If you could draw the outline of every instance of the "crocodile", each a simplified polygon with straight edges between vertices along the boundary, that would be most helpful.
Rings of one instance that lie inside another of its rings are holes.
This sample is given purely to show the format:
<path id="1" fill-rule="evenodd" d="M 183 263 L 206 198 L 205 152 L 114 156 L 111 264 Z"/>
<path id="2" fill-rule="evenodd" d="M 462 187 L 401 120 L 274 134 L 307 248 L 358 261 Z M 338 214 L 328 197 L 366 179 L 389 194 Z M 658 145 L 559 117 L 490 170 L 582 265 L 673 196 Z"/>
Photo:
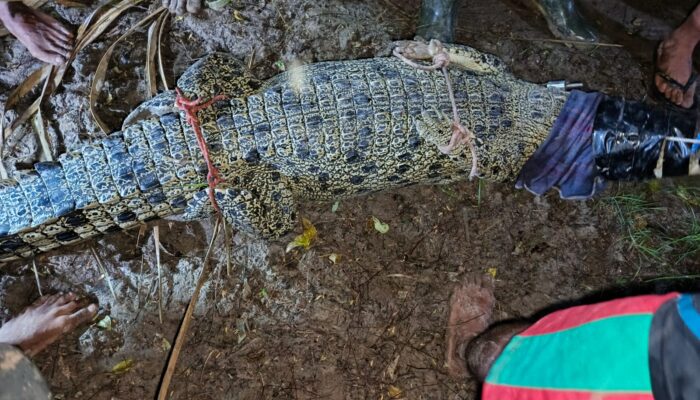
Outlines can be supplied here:
<path id="1" fill-rule="evenodd" d="M 446 155 L 437 148 L 451 140 L 452 106 L 442 72 L 417 70 L 394 57 L 322 62 L 301 66 L 264 81 L 254 78 L 235 57 L 217 52 L 195 62 L 177 81 L 177 86 L 186 98 L 207 100 L 219 94 L 226 97 L 197 112 L 211 160 L 224 180 L 213 190 L 222 215 L 237 231 L 272 240 L 294 229 L 298 203 L 335 200 L 415 184 L 444 184 L 468 178 L 473 154 L 463 146 Z M 60 155 L 55 162 L 40 162 L 0 184 L 0 261 L 19 259 L 110 232 L 130 229 L 150 220 L 175 216 L 187 219 L 205 218 L 215 212 L 207 188 L 207 165 L 185 113 L 173 107 L 176 97 L 175 91 L 166 91 L 137 107 L 124 122 L 121 130 Z M 451 63 L 448 69 L 457 110 L 465 126 L 474 134 L 480 178 L 504 182 L 514 181 L 523 165 L 545 139 L 568 96 L 566 92 L 515 78 L 500 59 L 466 46 L 444 44 Z"/>

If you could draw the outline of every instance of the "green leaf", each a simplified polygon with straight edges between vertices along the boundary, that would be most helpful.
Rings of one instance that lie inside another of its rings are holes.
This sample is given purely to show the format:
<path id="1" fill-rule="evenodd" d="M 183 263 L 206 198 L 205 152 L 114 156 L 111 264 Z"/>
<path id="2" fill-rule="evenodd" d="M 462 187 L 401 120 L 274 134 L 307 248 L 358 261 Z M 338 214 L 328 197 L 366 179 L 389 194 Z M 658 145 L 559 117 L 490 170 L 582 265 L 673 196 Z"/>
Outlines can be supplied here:
<path id="1" fill-rule="evenodd" d="M 96 325 L 99 328 L 107 331 L 111 331 L 112 327 L 112 321 L 111 316 L 107 315 L 97 322 Z"/>
<path id="2" fill-rule="evenodd" d="M 112 373 L 117 374 L 122 374 L 128 372 L 135 364 L 135 363 L 133 359 L 129 358 L 122 361 L 116 364 L 112 369 Z"/>
<path id="3" fill-rule="evenodd" d="M 373 216 L 372 217 L 374 228 L 375 230 L 382 234 L 386 234 L 389 230 L 389 225 L 383 222 L 377 218 Z"/>
<path id="4" fill-rule="evenodd" d="M 227 5 L 232 1 L 230 0 L 215 0 L 213 1 L 209 1 L 206 3 L 207 7 L 212 9 L 216 11 L 219 11 L 223 9 Z"/>
<path id="5" fill-rule="evenodd" d="M 286 71 L 286 66 L 283 60 L 277 60 L 273 65 L 275 68 L 281 71 Z"/>
<path id="6" fill-rule="evenodd" d="M 331 209 L 332 212 L 335 213 L 338 211 L 340 203 L 339 201 L 336 201 L 333 205 Z"/>

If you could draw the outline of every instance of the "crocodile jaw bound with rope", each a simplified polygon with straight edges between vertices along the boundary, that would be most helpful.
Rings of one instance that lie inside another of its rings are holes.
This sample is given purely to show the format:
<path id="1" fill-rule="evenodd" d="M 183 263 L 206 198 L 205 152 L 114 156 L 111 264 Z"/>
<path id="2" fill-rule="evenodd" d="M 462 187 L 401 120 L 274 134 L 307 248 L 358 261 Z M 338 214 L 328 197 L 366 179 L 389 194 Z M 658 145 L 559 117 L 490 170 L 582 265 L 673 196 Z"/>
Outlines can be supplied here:
<path id="1" fill-rule="evenodd" d="M 58 163 L 42 163 L 12 180 L 0 182 L 0 262 L 20 258 L 104 233 L 134 227 L 145 221 L 183 213 L 189 219 L 206 217 L 214 213 L 206 176 L 213 166 L 222 180 L 213 189 L 212 196 L 228 223 L 249 234 L 273 239 L 292 230 L 296 220 L 296 204 L 303 201 L 327 201 L 419 183 L 446 183 L 467 178 L 472 168 L 473 154 L 466 145 L 456 146 L 447 155 L 439 150 L 453 137 L 455 116 L 473 134 L 480 177 L 497 181 L 513 181 L 527 159 L 545 139 L 566 98 L 566 94 L 514 78 L 497 58 L 463 46 L 445 45 L 456 111 L 454 117 L 445 77 L 440 71 L 425 71 L 411 67 L 395 57 L 319 63 L 296 68 L 262 83 L 247 75 L 240 63 L 223 54 L 210 55 L 191 66 L 177 83 L 184 97 L 205 102 L 221 94 L 225 98 L 195 112 L 209 157 L 204 157 L 186 113 L 175 109 L 176 93 L 167 91 L 138 107 L 127 119 L 121 131 L 93 144 L 83 144 L 78 151 L 60 155 Z M 417 60 L 433 57 L 425 43 L 404 42 L 402 52 Z"/>

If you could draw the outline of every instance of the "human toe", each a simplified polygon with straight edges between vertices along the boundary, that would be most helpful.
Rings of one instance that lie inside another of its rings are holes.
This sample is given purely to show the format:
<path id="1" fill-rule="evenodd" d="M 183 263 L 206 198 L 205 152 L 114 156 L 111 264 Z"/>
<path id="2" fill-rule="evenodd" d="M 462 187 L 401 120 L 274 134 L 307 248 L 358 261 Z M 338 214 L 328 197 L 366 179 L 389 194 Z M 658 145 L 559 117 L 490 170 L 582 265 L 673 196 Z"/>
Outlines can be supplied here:
<path id="1" fill-rule="evenodd" d="M 90 321 L 94 317 L 97 312 L 98 308 L 95 304 L 91 304 L 86 307 L 80 309 L 69 315 L 64 317 L 63 324 L 63 333 L 69 332 L 76 328 L 77 326 Z"/>
<path id="2" fill-rule="evenodd" d="M 194 14 L 198 13 L 201 9 L 201 4 L 202 4 L 201 0 L 187 0 L 187 4 L 186 9 L 188 13 Z"/>

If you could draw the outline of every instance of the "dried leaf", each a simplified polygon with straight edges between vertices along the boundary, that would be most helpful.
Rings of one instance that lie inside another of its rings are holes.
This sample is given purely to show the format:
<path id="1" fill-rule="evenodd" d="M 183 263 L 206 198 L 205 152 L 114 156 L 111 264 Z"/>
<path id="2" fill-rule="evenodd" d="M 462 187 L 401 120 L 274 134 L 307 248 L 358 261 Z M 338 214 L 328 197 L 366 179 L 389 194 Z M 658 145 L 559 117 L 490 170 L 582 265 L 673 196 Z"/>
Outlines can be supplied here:
<path id="1" fill-rule="evenodd" d="M 130 358 L 122 361 L 118 363 L 113 367 L 111 372 L 115 374 L 122 374 L 128 372 L 135 364 L 134 360 Z"/>
<path id="2" fill-rule="evenodd" d="M 401 398 L 403 394 L 401 389 L 395 386 L 391 385 L 388 387 L 388 391 L 389 398 L 393 399 L 397 399 Z"/>
<path id="3" fill-rule="evenodd" d="M 87 6 L 86 4 L 78 1 L 64 0 L 56 0 L 57 3 L 65 7 L 83 8 Z"/>
<path id="4" fill-rule="evenodd" d="M 161 16 L 149 26 L 147 37 L 146 68 L 145 67 L 146 76 L 147 98 L 150 99 L 157 93 L 157 76 L 155 60 L 158 45 L 157 44 L 157 35 L 159 31 L 159 25 L 162 21 L 162 13 Z"/>
<path id="5" fill-rule="evenodd" d="M 99 62 L 94 75 L 89 95 L 89 107 L 92 117 L 103 133 L 107 134 L 112 131 L 103 120 L 98 116 L 95 108 L 100 91 L 104 82 L 110 58 L 117 45 L 125 38 L 129 36 L 138 29 L 145 25 L 156 16 L 165 11 L 165 7 L 161 6 L 155 11 L 145 17 L 130 28 L 116 40 L 115 40 L 105 52 Z"/>
<path id="6" fill-rule="evenodd" d="M 302 247 L 307 250 L 317 235 L 317 231 L 313 224 L 308 220 L 309 219 L 304 218 L 302 219 L 303 233 L 297 236 L 294 240 L 287 245 L 286 252 L 288 252 L 295 248 Z"/>
<path id="7" fill-rule="evenodd" d="M 169 90 L 169 86 L 167 80 L 164 67 L 162 52 L 162 37 L 165 25 L 167 20 L 170 16 L 170 12 L 165 12 L 162 17 L 162 21 L 159 28 L 157 41 L 158 39 L 157 53 L 159 74 L 165 90 Z"/>
<path id="8" fill-rule="evenodd" d="M 53 156 L 51 151 L 51 147 L 46 133 L 45 126 L 41 110 L 39 108 L 32 119 L 32 125 L 35 131 L 38 136 L 41 148 L 40 157 L 39 155 L 40 161 L 53 161 Z"/>
<path id="9" fill-rule="evenodd" d="M 112 330 L 112 321 L 111 316 L 107 315 L 97 322 L 96 325 L 99 328 L 103 330 L 110 331 Z"/>
<path id="10" fill-rule="evenodd" d="M 372 217 L 373 225 L 375 230 L 382 234 L 386 234 L 389 230 L 389 225 L 383 222 L 377 218 L 373 216 Z"/>
<path id="11" fill-rule="evenodd" d="M 341 202 L 337 201 L 332 205 L 331 211 L 334 213 L 336 213 L 338 211 L 340 203 Z"/>
<path id="12" fill-rule="evenodd" d="M 213 0 L 215 1 L 210 1 L 206 2 L 207 7 L 211 9 L 216 11 L 220 11 L 228 5 L 231 1 L 232 0 Z"/>
<path id="13" fill-rule="evenodd" d="M 334 264 L 336 264 L 340 261 L 341 257 L 342 256 L 336 253 L 332 253 L 328 256 L 329 260 Z"/>
<path id="14" fill-rule="evenodd" d="M 13 109 L 16 104 L 25 96 L 39 85 L 39 83 L 44 82 L 51 70 L 51 65 L 45 65 L 36 70 L 31 74 L 18 86 L 10 92 L 5 106 L 7 110 Z"/>
<path id="15" fill-rule="evenodd" d="M 96 39 L 109 27 L 114 20 L 120 16 L 123 12 L 144 0 L 123 0 L 112 7 L 112 2 L 105 2 L 94 10 L 83 22 L 77 31 L 75 45 L 65 64 L 59 67 L 51 66 L 48 78 L 46 80 L 40 96 L 28 107 L 23 112 L 20 116 L 10 123 L 4 131 L 5 138 L 11 135 L 17 127 L 29 120 L 40 107 L 44 99 L 49 97 L 60 84 L 67 70 L 79 52 Z"/>

